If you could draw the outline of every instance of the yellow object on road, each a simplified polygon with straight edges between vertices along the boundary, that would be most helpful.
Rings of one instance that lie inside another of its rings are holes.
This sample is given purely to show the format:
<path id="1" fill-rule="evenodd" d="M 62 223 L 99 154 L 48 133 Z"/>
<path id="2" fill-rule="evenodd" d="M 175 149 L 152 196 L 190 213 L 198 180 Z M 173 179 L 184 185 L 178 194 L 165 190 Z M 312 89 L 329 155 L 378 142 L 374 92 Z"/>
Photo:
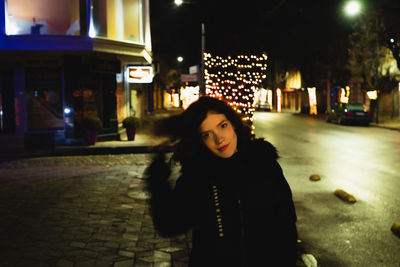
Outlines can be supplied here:
<path id="1" fill-rule="evenodd" d="M 355 197 L 352 195 L 348 193 L 341 189 L 336 189 L 338 190 L 335 190 L 334 194 L 341 199 L 349 203 L 355 203 L 356 201 Z"/>
<path id="2" fill-rule="evenodd" d="M 392 225 L 391 230 L 396 236 L 400 237 L 400 222 L 396 222 Z"/>
<path id="3" fill-rule="evenodd" d="M 321 177 L 319 175 L 315 174 L 313 175 L 311 175 L 309 179 L 312 181 L 317 181 L 321 180 Z"/>

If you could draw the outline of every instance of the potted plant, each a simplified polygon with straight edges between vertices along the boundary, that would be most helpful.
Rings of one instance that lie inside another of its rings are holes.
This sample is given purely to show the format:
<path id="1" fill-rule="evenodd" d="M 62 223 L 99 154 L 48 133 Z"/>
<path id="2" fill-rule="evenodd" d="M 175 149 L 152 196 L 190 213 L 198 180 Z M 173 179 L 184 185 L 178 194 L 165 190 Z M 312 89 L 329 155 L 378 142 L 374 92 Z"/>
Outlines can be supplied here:
<path id="1" fill-rule="evenodd" d="M 94 145 L 96 142 L 98 133 L 102 128 L 102 122 L 99 117 L 95 116 L 88 116 L 83 119 L 83 126 L 86 130 L 85 135 L 86 133 L 85 138 L 88 145 Z"/>
<path id="2" fill-rule="evenodd" d="M 127 137 L 129 141 L 133 141 L 135 139 L 136 129 L 140 127 L 141 125 L 141 121 L 139 118 L 132 116 L 128 116 L 130 117 L 126 117 L 122 122 L 122 125 L 126 130 Z"/>

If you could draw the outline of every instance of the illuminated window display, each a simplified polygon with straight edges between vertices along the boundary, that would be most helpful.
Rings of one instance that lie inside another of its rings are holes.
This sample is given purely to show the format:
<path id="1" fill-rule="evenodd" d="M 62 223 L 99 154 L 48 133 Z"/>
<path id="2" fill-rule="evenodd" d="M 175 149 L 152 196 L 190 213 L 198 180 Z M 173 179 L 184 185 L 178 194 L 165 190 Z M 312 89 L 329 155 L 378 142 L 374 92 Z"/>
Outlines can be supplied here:
<path id="1" fill-rule="evenodd" d="M 79 8 L 79 0 L 61 0 L 57 1 L 51 0 L 6 0 L 6 31 L 7 35 L 28 35 L 32 34 L 55 35 L 80 35 Z"/>
<path id="2" fill-rule="evenodd" d="M 137 43 L 143 43 L 140 21 L 142 13 L 142 9 L 141 0 L 93 0 L 91 10 L 93 19 L 91 22 L 89 34 L 92 38 L 97 36 L 115 40 L 136 42 Z"/>

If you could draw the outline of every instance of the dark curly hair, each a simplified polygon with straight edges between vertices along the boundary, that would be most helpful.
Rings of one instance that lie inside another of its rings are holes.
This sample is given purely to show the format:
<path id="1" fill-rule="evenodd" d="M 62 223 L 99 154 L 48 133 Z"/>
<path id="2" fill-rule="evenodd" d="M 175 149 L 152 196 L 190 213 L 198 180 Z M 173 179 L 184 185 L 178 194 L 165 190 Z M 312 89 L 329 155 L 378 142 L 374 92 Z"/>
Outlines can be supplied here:
<path id="1" fill-rule="evenodd" d="M 155 123 L 153 131 L 156 136 L 168 137 L 170 142 L 176 142 L 173 148 L 175 159 L 181 162 L 192 159 L 199 156 L 204 156 L 209 152 L 201 139 L 199 129 L 201 124 L 204 120 L 209 112 L 214 112 L 218 114 L 224 114 L 232 124 L 238 137 L 238 146 L 248 143 L 252 138 L 250 127 L 244 124 L 240 115 L 233 110 L 228 104 L 221 100 L 214 98 L 205 96 L 200 98 L 195 102 L 194 102 L 181 114 L 165 118 L 160 120 Z"/>

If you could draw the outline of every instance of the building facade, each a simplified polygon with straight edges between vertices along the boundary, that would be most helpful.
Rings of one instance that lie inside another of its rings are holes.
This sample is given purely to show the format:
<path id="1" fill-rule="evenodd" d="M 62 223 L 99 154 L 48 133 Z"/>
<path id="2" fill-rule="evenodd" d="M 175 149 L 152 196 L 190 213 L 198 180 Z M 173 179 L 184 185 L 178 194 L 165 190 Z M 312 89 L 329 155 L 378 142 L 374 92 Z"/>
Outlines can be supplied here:
<path id="1" fill-rule="evenodd" d="M 58 1 L 46 0 L 6 0 L 0 8 L 0 58 L 2 63 L 0 67 L 0 135 L 13 135 L 18 142 L 23 142 L 25 147 L 81 143 L 83 136 L 82 119 L 89 115 L 98 116 L 104 125 L 98 139 L 119 139 L 119 125 L 126 116 L 133 115 L 141 117 L 151 108 L 152 83 L 150 74 L 150 80 L 143 81 L 132 81 L 129 72 L 133 66 L 152 68 L 152 56 L 149 11 L 149 0 L 62 0 Z"/>

